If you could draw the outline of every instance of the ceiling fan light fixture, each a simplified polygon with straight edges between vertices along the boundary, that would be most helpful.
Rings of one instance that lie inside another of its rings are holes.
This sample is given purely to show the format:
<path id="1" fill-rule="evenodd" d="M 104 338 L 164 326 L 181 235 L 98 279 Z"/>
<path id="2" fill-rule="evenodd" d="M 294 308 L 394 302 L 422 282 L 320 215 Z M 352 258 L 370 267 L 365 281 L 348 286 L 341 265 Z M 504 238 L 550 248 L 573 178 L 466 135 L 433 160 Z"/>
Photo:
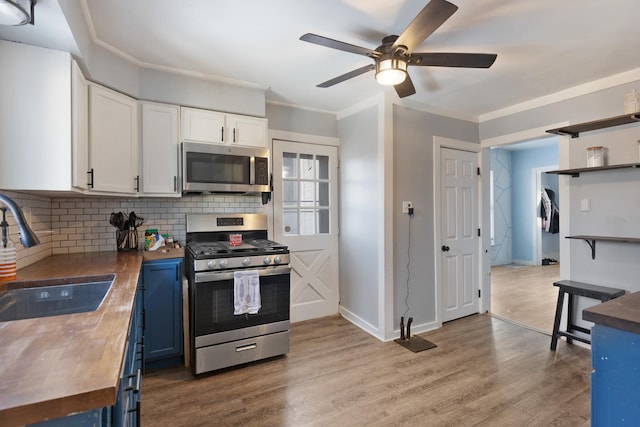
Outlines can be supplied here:
<path id="1" fill-rule="evenodd" d="M 0 25 L 20 26 L 29 23 L 33 23 L 33 6 L 36 0 L 0 0 Z"/>
<path id="2" fill-rule="evenodd" d="M 375 78 L 381 85 L 392 86 L 402 83 L 407 78 L 407 62 L 399 58 L 393 57 L 384 58 L 384 57 L 376 62 L 376 71 Z"/>

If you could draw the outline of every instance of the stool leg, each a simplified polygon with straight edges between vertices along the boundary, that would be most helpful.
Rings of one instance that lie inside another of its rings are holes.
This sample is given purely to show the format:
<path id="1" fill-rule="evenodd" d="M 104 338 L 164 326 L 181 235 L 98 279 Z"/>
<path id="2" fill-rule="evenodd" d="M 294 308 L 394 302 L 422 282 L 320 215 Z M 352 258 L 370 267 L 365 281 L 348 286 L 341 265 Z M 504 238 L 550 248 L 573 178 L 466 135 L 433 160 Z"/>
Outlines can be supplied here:
<path id="1" fill-rule="evenodd" d="M 569 293 L 568 298 L 568 303 L 567 320 L 566 325 L 567 323 L 567 332 L 572 332 L 575 330 L 573 322 L 573 313 L 574 299 L 574 295 Z M 573 343 L 573 339 L 567 336 L 566 338 L 567 340 L 568 345 L 569 344 Z"/>
<path id="2" fill-rule="evenodd" d="M 564 299 L 564 291 L 561 289 L 559 289 L 558 294 L 557 306 L 555 316 L 550 349 L 555 352 L 557 346 L 558 334 L 561 318 Z"/>

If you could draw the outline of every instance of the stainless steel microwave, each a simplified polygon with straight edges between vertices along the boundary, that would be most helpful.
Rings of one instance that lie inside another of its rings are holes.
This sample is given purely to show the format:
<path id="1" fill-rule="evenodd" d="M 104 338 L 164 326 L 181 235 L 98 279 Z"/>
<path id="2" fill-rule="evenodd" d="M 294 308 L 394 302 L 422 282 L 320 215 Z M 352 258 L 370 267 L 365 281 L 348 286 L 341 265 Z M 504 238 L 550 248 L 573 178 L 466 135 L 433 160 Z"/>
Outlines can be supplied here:
<path id="1" fill-rule="evenodd" d="M 183 193 L 223 193 L 227 192 L 236 193 L 258 193 L 270 191 L 269 150 L 265 148 L 257 148 L 233 146 L 217 144 L 183 142 L 181 147 L 182 155 L 182 174 L 183 178 L 182 187 Z"/>

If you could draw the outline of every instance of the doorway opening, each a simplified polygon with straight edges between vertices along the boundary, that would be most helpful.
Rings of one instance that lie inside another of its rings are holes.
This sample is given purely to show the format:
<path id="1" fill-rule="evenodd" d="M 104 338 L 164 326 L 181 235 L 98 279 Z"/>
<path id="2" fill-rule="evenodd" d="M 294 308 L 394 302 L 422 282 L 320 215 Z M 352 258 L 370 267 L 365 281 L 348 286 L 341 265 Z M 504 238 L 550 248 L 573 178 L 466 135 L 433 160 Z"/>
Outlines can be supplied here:
<path id="1" fill-rule="evenodd" d="M 547 170 L 558 169 L 558 141 L 556 136 L 508 145 L 502 145 L 491 149 L 490 197 L 491 245 L 491 315 L 550 335 L 552 328 L 558 290 L 551 285 L 560 278 L 559 267 L 560 261 L 558 216 L 560 211 L 557 175 L 545 174 Z M 551 221 L 549 204 L 545 204 L 545 197 L 553 199 L 556 217 Z"/>

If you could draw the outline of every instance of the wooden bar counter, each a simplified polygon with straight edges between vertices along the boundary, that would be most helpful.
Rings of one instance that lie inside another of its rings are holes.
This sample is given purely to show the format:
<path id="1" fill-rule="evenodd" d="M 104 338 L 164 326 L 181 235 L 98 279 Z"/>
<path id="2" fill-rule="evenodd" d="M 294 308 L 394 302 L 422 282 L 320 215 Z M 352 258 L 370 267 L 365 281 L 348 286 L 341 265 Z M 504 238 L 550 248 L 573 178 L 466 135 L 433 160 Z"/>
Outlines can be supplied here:
<path id="1" fill-rule="evenodd" d="M 93 253 L 66 255 L 54 255 L 18 271 L 17 281 L 22 281 L 96 275 L 115 274 L 114 283 L 97 311 L 39 318 L 0 322 L 0 426 L 17 426 L 60 417 L 72 413 L 109 406 L 115 403 L 137 283 L 143 258 L 143 252 L 99 252 Z"/>

